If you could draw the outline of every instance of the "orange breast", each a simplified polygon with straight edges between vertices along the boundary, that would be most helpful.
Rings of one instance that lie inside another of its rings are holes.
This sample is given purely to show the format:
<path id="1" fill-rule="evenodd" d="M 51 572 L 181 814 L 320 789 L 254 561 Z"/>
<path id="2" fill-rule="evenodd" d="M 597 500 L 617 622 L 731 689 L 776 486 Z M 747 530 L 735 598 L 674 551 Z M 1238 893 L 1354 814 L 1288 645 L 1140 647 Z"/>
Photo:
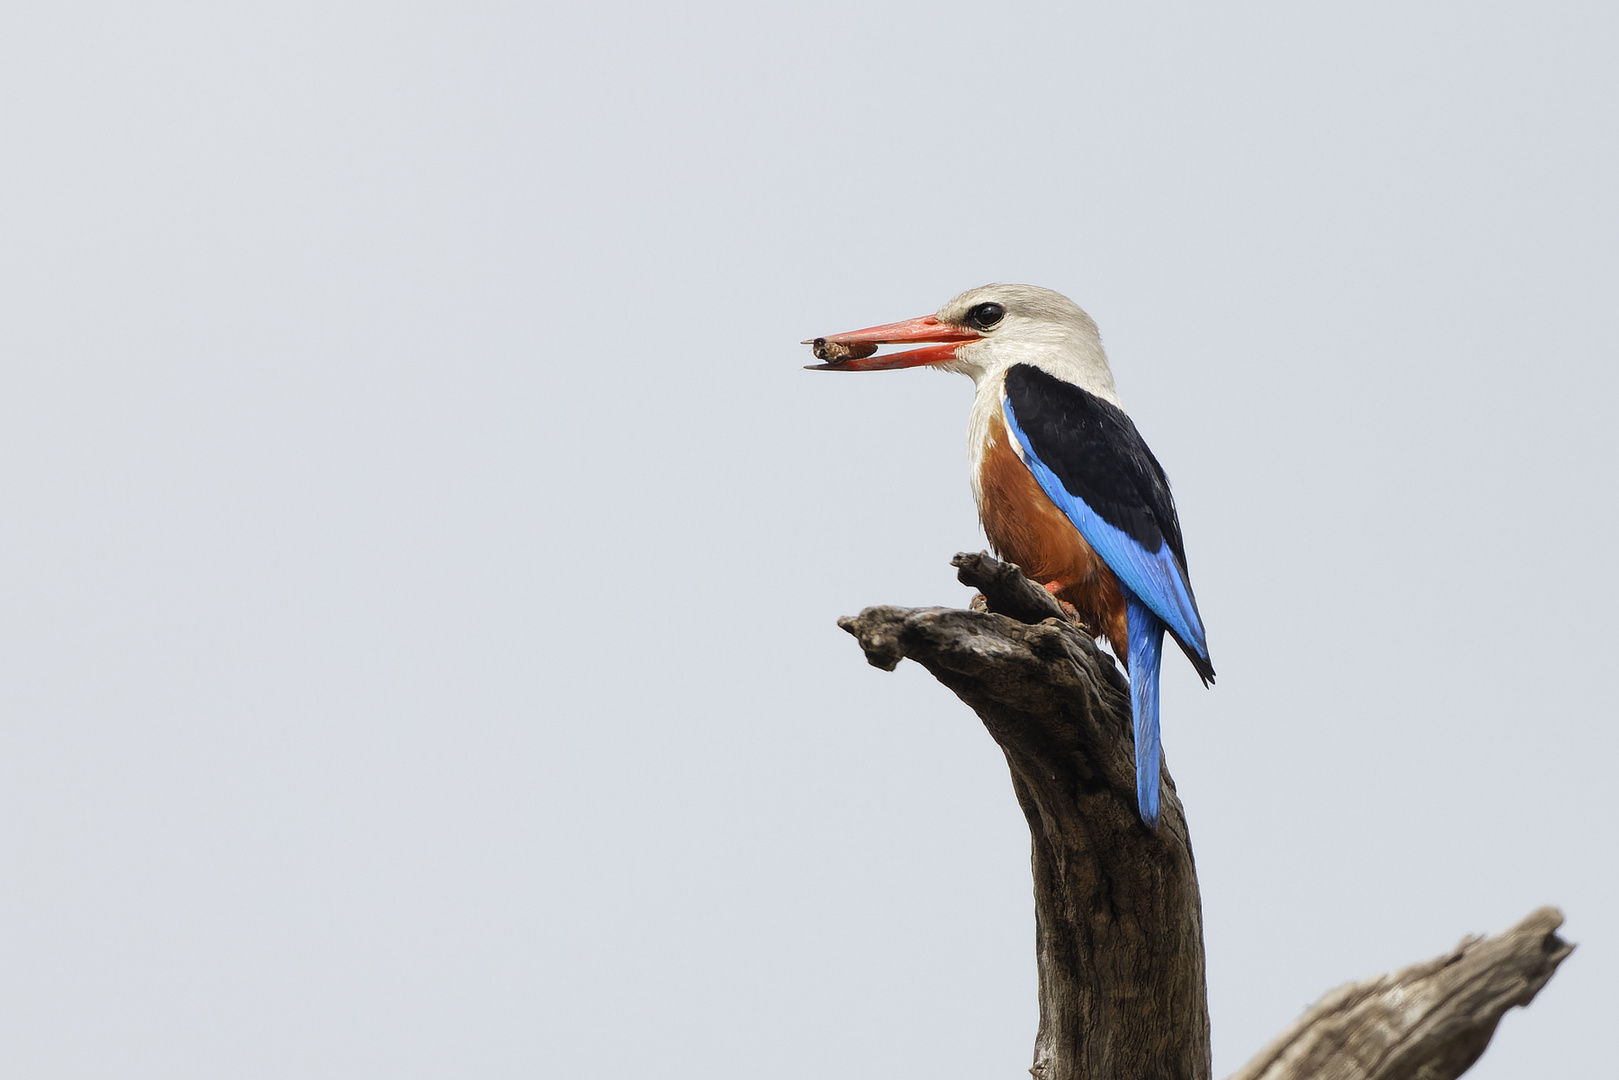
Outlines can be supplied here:
<path id="1" fill-rule="evenodd" d="M 1125 601 L 1117 579 L 1064 513 L 1045 495 L 1032 473 L 1010 446 L 1008 431 L 998 415 L 991 421 L 980 468 L 980 516 L 990 544 L 998 555 L 1017 564 L 1030 577 L 1073 606 L 1093 630 L 1107 637 L 1117 657 L 1127 657 L 1127 622 Z"/>

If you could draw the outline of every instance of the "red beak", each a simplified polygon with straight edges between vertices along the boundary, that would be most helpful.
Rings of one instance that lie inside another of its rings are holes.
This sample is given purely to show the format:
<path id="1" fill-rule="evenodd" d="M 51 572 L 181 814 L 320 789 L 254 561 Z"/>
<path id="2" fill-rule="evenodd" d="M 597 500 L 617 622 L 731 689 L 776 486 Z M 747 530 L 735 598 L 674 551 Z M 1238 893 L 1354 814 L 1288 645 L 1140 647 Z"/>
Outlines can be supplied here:
<path id="1" fill-rule="evenodd" d="M 980 339 L 982 335 L 974 331 L 941 322 L 933 314 L 909 320 L 805 341 L 813 346 L 815 356 L 826 363 L 807 366 L 807 370 L 848 371 L 867 371 L 897 369 L 953 361 L 959 343 Z M 874 356 L 880 344 L 941 343 L 932 346 L 879 356 Z"/>

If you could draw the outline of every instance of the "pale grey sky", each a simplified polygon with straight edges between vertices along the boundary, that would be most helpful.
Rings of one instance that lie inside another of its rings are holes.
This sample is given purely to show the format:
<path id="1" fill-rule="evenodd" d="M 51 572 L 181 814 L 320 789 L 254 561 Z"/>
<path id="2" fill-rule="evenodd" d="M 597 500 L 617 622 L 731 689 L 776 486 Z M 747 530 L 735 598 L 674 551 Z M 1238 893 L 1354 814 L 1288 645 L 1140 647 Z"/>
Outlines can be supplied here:
<path id="1" fill-rule="evenodd" d="M 1590 4 L 907 5 L 91 4 L 10 4 L 0 19 L 0 444 L 0 1074 L 36 1077 L 1021 1077 L 1036 1025 L 1027 840 L 998 752 L 968 711 L 912 665 L 876 673 L 833 621 L 870 603 L 964 603 L 946 560 L 981 543 L 965 478 L 966 380 L 923 373 L 815 376 L 800 338 L 929 312 L 960 289 L 1000 279 L 1059 288 L 1098 319 L 1126 405 L 1174 480 L 1220 685 L 1205 693 L 1177 656 L 1166 662 L 1164 745 L 1188 812 L 1202 876 L 1217 1071 L 1235 1068 L 1329 986 L 1428 956 L 1556 902 L 1580 948 L 1530 1010 L 1509 1016 L 1474 1077 L 1594 1076 L 1612 1067 L 1606 1025 L 1619 1008 L 1619 882 L 1614 853 L 1616 510 L 1614 297 L 1619 293 L 1619 15 Z"/>

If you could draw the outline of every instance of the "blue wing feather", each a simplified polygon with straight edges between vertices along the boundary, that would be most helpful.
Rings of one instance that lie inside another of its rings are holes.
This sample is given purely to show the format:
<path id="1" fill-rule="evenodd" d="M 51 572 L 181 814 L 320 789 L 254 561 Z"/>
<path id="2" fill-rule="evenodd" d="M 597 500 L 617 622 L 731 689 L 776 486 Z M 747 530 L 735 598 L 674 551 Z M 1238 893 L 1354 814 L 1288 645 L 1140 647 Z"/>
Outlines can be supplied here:
<path id="1" fill-rule="evenodd" d="M 1159 819 L 1160 793 L 1160 759 L 1159 688 L 1164 622 L 1133 596 L 1127 603 L 1129 665 L 1133 720 L 1138 811 L 1143 821 L 1150 827 L 1156 827 Z"/>
<path id="2" fill-rule="evenodd" d="M 1044 492 L 1067 517 L 1128 590 L 1201 657 L 1208 659 L 1206 636 L 1183 568 L 1165 541 L 1152 553 L 1123 531 L 1107 522 L 1081 499 L 1069 492 L 1051 469 L 1040 458 L 1017 421 L 1009 400 L 1002 402 L 1008 426 L 1023 448 L 1025 461 Z"/>

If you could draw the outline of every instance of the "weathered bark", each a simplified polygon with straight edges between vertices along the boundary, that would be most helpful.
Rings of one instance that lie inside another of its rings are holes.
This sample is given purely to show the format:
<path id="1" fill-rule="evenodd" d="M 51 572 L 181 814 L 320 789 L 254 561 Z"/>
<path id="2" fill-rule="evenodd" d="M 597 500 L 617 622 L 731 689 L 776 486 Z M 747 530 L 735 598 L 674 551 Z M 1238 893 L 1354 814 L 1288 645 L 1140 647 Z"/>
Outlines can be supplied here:
<path id="1" fill-rule="evenodd" d="M 838 623 L 858 640 L 870 664 L 890 671 L 907 656 L 921 664 L 976 712 L 1007 758 L 1013 787 L 1031 829 L 1040 1015 L 1032 1074 L 1040 1080 L 1207 1080 L 1211 1071 L 1199 889 L 1184 813 L 1166 767 L 1160 826 L 1149 830 L 1137 816 L 1128 682 L 1083 629 L 1069 622 L 1054 599 L 1014 567 L 981 554 L 956 556 L 960 580 L 984 593 L 973 609 L 873 607 Z M 1555 913 L 1542 912 L 1506 936 L 1464 945 L 1458 954 L 1332 993 L 1234 1080 L 1290 1080 L 1307 1076 L 1445 1079 L 1460 1074 L 1482 1051 L 1502 1010 L 1531 998 L 1569 950 L 1552 933 Z M 1541 966 L 1536 968 L 1523 934 L 1538 917 Z"/>

